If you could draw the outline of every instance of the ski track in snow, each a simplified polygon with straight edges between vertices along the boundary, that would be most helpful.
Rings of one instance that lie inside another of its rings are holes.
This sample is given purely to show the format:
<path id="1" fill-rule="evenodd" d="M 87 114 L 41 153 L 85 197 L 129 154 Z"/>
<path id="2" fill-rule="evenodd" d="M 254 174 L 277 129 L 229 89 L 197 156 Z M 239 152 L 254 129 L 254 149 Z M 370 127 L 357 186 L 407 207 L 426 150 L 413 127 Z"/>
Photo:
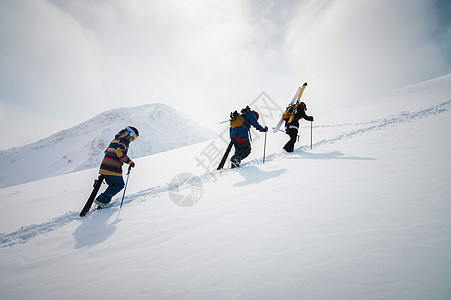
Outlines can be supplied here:
<path id="1" fill-rule="evenodd" d="M 25 243 L 32 238 L 38 235 L 53 231 L 65 225 L 70 223 L 75 220 L 79 217 L 79 213 L 73 212 L 69 212 L 42 224 L 34 224 L 29 226 L 23 227 L 16 231 L 8 234 L 0 234 L 0 247 L 3 248 L 20 244 Z"/>
<path id="2" fill-rule="evenodd" d="M 378 120 L 368 122 L 318 126 L 318 128 L 325 128 L 351 125 L 355 127 L 363 126 L 362 128 L 343 133 L 333 138 L 322 140 L 313 144 L 316 147 L 333 143 L 337 141 L 354 137 L 354 136 L 409 122 L 428 117 L 448 111 L 447 106 L 451 105 L 451 99 L 438 105 L 430 107 L 420 111 L 414 112 L 408 112 L 404 111 L 396 115 L 389 116 Z M 81 219 L 78 212 L 69 212 L 47 222 L 40 224 L 34 224 L 29 226 L 23 227 L 16 231 L 8 234 L 0 233 L 0 248 L 11 247 L 18 244 L 22 244 L 39 235 L 56 230 L 74 221 Z M 124 204 L 135 202 L 144 202 L 151 196 L 157 196 L 162 193 L 170 191 L 170 185 L 153 187 L 128 196 L 124 200 Z M 200 181 L 208 180 L 216 175 L 212 173 L 207 173 L 199 177 Z M 284 153 L 274 154 L 267 157 L 266 161 L 271 161 L 279 157 L 283 157 Z M 245 164 L 248 166 L 258 163 L 261 159 L 254 159 Z M 95 212 L 95 208 L 91 210 L 85 218 L 87 218 Z M 116 202 L 112 205 L 112 208 L 118 208 L 120 203 Z M 307 148 L 307 145 L 297 149 L 300 150 Z M 184 182 L 179 185 L 183 188 Z"/>
<path id="3" fill-rule="evenodd" d="M 328 125 L 312 126 L 315 128 L 325 128 L 349 126 L 358 127 L 362 126 L 362 128 L 349 131 L 338 135 L 332 138 L 322 140 L 313 144 L 312 146 L 317 147 L 328 144 L 332 144 L 338 141 L 354 137 L 354 136 L 374 131 L 383 129 L 390 126 L 394 126 L 439 114 L 448 111 L 447 106 L 451 104 L 451 99 L 438 105 L 415 112 L 408 112 L 404 111 L 396 115 L 389 116 L 381 119 L 368 122 Z M 283 153 L 284 154 L 276 154 L 270 155 L 265 159 L 268 161 L 274 160 L 276 158 L 287 154 Z M 296 149 L 298 150 L 303 150 L 309 148 L 309 146 L 303 146 Z"/>
<path id="4" fill-rule="evenodd" d="M 341 140 L 348 138 L 351 138 L 357 135 L 376 130 L 382 129 L 389 126 L 393 126 L 399 124 L 410 122 L 448 111 L 449 110 L 445 107 L 451 104 L 451 99 L 438 105 L 416 112 L 408 112 L 404 111 L 397 115 L 389 116 L 385 118 L 378 120 L 369 122 L 353 124 L 352 125 L 357 126 L 365 125 L 365 127 L 345 133 L 339 135 L 334 138 L 320 141 L 314 144 L 314 146 L 319 146 L 332 143 Z M 351 125 L 352 124 L 341 124 L 337 126 Z"/>

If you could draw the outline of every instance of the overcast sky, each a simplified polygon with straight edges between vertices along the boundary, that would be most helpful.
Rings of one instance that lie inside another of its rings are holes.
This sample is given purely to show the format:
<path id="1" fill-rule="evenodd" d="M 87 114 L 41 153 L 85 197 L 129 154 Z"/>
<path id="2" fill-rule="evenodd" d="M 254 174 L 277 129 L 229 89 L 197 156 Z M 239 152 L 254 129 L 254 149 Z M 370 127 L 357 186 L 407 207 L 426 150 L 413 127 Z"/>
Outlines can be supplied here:
<path id="1" fill-rule="evenodd" d="M 305 96 L 312 114 L 328 107 L 361 101 L 396 88 L 447 74 L 451 69 L 451 10 L 449 1 L 417 0 L 262 0 L 186 0 L 146 0 L 0 0 L 0 125 L 8 134 L 0 140 L 0 150 L 27 144 L 78 124 L 108 109 L 159 102 L 173 106 L 212 130 L 217 132 L 219 121 L 227 119 L 230 111 L 243 107 L 264 91 L 283 108 L 299 87 L 304 81 L 309 83 Z"/>

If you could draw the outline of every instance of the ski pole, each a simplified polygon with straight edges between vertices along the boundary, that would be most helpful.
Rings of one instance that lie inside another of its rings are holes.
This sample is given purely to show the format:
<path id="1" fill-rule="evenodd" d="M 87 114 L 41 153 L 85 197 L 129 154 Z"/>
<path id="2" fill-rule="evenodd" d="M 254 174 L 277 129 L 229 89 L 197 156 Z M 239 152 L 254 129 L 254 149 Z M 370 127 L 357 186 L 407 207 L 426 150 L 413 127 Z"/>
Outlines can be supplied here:
<path id="1" fill-rule="evenodd" d="M 125 195 L 126 190 L 128 182 L 131 169 L 131 164 L 128 169 L 127 176 L 126 184 L 125 184 L 123 196 L 121 201 L 120 208 L 122 208 L 123 202 Z"/>
<path id="2" fill-rule="evenodd" d="M 312 125 L 313 121 L 311 121 L 311 150 L 312 148 Z"/>
<path id="3" fill-rule="evenodd" d="M 279 129 L 277 130 L 284 133 L 286 133 L 286 131 Z M 272 129 L 275 129 L 273 126 Z"/>
<path id="4" fill-rule="evenodd" d="M 265 162 L 265 158 L 266 146 L 267 132 L 266 130 L 265 133 L 264 146 L 263 161 L 263 165 Z"/>

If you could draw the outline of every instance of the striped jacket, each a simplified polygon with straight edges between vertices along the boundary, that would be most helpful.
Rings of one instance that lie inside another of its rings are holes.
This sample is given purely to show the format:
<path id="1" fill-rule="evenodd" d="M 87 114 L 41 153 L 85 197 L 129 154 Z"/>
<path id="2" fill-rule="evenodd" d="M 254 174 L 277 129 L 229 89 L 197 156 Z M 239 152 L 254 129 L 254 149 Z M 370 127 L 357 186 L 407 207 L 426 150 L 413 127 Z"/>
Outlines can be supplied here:
<path id="1" fill-rule="evenodd" d="M 131 161 L 127 154 L 129 147 L 129 138 L 128 140 L 129 132 L 124 129 L 117 133 L 114 140 L 110 144 L 105 152 L 105 156 L 102 162 L 100 167 L 99 174 L 108 175 L 118 176 L 122 176 L 122 165 Z"/>

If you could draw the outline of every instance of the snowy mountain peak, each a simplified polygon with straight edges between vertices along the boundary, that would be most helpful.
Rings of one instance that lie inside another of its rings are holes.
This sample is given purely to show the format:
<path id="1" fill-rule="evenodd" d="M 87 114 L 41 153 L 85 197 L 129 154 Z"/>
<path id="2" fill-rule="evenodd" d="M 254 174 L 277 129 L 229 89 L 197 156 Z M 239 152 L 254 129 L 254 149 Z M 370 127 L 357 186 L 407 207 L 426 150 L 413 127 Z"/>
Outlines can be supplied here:
<path id="1" fill-rule="evenodd" d="M 293 153 L 283 153 L 282 147 L 288 138 L 283 134 L 270 134 L 265 149 L 262 140 L 254 139 L 252 151 L 239 168 L 205 172 L 196 159 L 212 142 L 224 143 L 218 139 L 141 158 L 131 173 L 122 208 L 122 193 L 114 197 L 111 208 L 99 211 L 93 208 L 82 220 L 79 214 L 89 195 L 97 169 L 92 169 L 7 188 L 0 189 L 0 299 L 260 299 L 451 299 L 451 201 L 451 159 L 449 131 L 451 127 L 451 75 L 444 78 L 399 90 L 383 99 L 339 108 L 327 117 L 321 112 L 316 113 L 312 132 L 310 124 L 301 125 L 300 138 Z M 141 111 L 145 119 L 160 122 L 172 121 L 164 107 L 150 107 Z M 197 199 L 191 208 L 180 204 L 175 198 L 186 200 L 195 195 Z M 143 124 L 138 124 L 143 138 L 151 135 Z M 112 115 L 115 111 L 97 116 L 93 123 Z M 194 175 L 187 181 L 182 179 L 184 174 Z M 93 148 L 102 140 L 92 139 Z M 141 139 L 130 148 L 135 152 Z M 263 165 L 262 156 L 264 148 L 267 155 Z M 313 149 L 309 146 L 313 131 Z M 99 288 L 99 281 L 109 288 Z"/>
<path id="2" fill-rule="evenodd" d="M 173 108 L 164 104 L 156 103 L 134 107 L 113 109 L 100 114 L 76 126 L 59 132 L 37 142 L 19 148 L 15 148 L 0 152 L 0 165 L 5 175 L 0 176 L 0 187 L 4 187 L 91 168 L 98 167 L 103 156 L 104 151 L 117 132 L 128 126 L 133 126 L 139 129 L 140 135 L 139 139 L 130 146 L 129 154 L 130 158 L 137 158 L 182 147 L 204 141 L 216 137 L 213 133 L 204 128 Z"/>

